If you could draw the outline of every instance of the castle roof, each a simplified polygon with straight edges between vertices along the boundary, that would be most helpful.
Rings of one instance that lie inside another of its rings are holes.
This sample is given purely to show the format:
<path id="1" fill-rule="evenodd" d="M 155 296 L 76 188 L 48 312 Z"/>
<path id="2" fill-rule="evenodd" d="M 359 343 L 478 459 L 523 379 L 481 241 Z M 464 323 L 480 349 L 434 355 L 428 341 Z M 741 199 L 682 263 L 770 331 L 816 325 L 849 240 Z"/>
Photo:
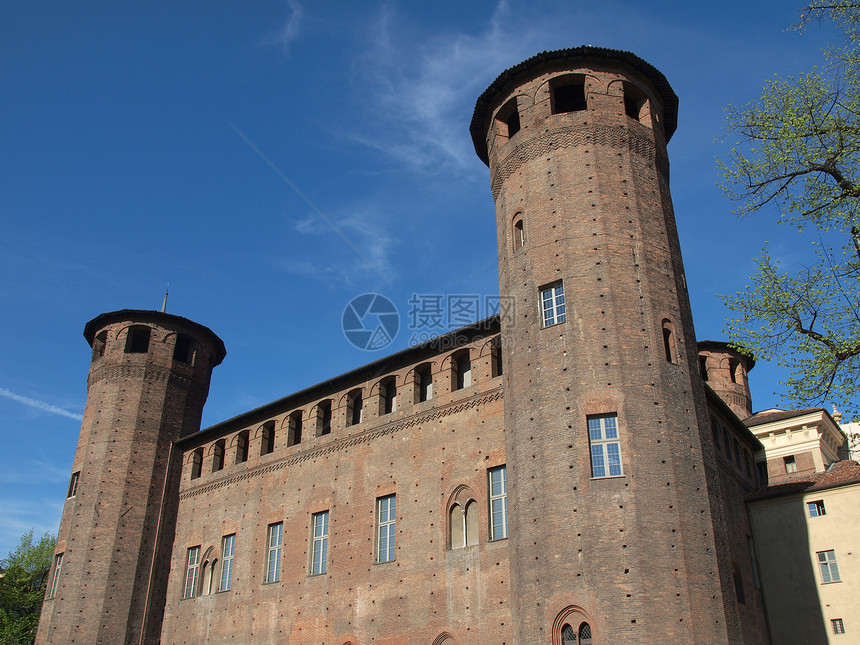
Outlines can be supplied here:
<path id="1" fill-rule="evenodd" d="M 502 72 L 482 94 L 477 101 L 470 127 L 470 131 L 476 152 L 485 165 L 489 163 L 488 151 L 485 136 L 485 123 L 495 96 L 500 93 L 520 77 L 544 65 L 573 58 L 594 59 L 619 62 L 644 75 L 659 93 L 663 104 L 663 125 L 667 143 L 677 128 L 678 98 L 663 74 L 653 66 L 637 56 L 627 51 L 589 46 L 581 46 L 573 48 L 542 52 Z"/>
<path id="2" fill-rule="evenodd" d="M 755 360 L 754 356 L 742 354 L 734 344 L 725 341 L 707 340 L 699 340 L 697 344 L 698 351 L 711 351 L 725 353 L 731 353 L 736 355 L 744 361 L 748 373 L 755 365 Z"/>
<path id="3" fill-rule="evenodd" d="M 744 420 L 744 424 L 750 427 L 783 420 L 816 412 L 822 412 L 830 416 L 826 409 L 820 407 L 792 410 L 770 409 L 758 412 Z"/>
<path id="4" fill-rule="evenodd" d="M 88 322 L 85 326 L 83 334 L 88 343 L 92 346 L 96 333 L 106 325 L 116 322 L 127 321 L 137 323 L 150 323 L 158 325 L 180 326 L 209 340 L 215 350 L 214 365 L 220 364 L 226 355 L 226 349 L 222 339 L 207 327 L 184 317 L 152 310 L 123 309 L 118 311 L 103 313 Z"/>

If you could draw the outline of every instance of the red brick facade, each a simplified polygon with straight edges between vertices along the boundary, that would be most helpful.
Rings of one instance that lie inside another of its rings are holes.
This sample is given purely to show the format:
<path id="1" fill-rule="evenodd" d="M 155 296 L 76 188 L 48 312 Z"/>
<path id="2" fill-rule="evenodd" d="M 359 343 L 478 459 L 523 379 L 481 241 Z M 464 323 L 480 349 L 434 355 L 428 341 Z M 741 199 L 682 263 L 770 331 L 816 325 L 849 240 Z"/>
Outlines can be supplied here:
<path id="1" fill-rule="evenodd" d="M 153 536 L 158 535 L 164 560 L 153 569 L 170 577 L 112 623 L 99 612 L 77 618 L 84 572 L 63 569 L 64 596 L 47 601 L 38 642 L 132 642 L 98 636 L 99 625 L 155 643 L 428 644 L 548 644 L 637 642 L 766 643 L 760 592 L 753 586 L 744 495 L 755 487 L 755 477 L 713 445 L 713 416 L 751 451 L 758 443 L 703 383 L 669 189 L 666 144 L 674 129 L 678 101 L 662 74 L 630 53 L 592 48 L 543 53 L 503 73 L 479 99 L 471 129 L 478 155 L 488 163 L 497 212 L 501 296 L 513 307 L 493 318 L 355 370 L 194 434 L 173 427 L 179 411 L 162 405 L 156 455 L 172 444 L 182 482 L 167 488 L 163 513 L 160 498 L 164 466 L 150 468 L 144 481 L 129 469 L 100 476 L 103 487 L 137 490 L 137 543 L 119 550 L 128 599 L 149 576 Z M 118 540 L 129 504 L 117 499 L 110 517 L 64 513 L 61 540 L 93 540 L 98 529 Z M 75 467 L 88 484 L 98 480 L 81 460 L 98 446 L 92 411 L 120 401 L 91 386 Z M 140 377 L 124 395 L 143 407 L 152 386 Z M 133 422 L 121 451 L 126 462 L 137 449 Z M 120 370 L 107 385 L 119 391 L 130 386 Z M 101 474 L 110 462 L 100 453 L 91 458 Z M 101 603 L 111 593 L 104 577 L 96 593 Z M 205 380 L 220 356 L 210 349 Z M 153 313 L 156 337 L 167 326 Z M 157 355 L 132 359 L 162 364 Z M 142 614 L 150 627 L 140 636 Z"/>

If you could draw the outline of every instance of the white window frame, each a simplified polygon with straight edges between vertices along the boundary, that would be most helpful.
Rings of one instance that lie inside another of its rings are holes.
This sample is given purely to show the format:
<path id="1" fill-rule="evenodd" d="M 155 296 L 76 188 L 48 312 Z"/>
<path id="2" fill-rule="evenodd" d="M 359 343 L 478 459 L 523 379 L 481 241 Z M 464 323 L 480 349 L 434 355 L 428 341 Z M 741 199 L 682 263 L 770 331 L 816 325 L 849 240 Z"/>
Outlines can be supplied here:
<path id="1" fill-rule="evenodd" d="M 831 619 L 831 625 L 833 634 L 835 635 L 846 634 L 845 630 L 844 623 L 842 618 L 837 618 L 835 619 Z"/>
<path id="2" fill-rule="evenodd" d="M 68 490 L 67 499 L 76 497 L 76 495 L 80 477 L 80 471 L 74 471 L 71 476 Z"/>
<path id="3" fill-rule="evenodd" d="M 508 535 L 508 505 L 507 494 L 506 465 L 488 469 L 490 517 L 490 540 L 506 539 Z"/>
<path id="4" fill-rule="evenodd" d="M 57 591 L 59 579 L 61 573 L 64 555 L 64 553 L 55 554 L 54 563 L 54 568 L 48 592 L 46 598 L 50 599 L 55 597 Z"/>
<path id="5" fill-rule="evenodd" d="M 183 599 L 193 598 L 197 595 L 198 589 L 198 576 L 200 564 L 200 545 L 187 548 L 185 582 L 183 594 Z"/>
<path id="6" fill-rule="evenodd" d="M 806 503 L 808 516 L 811 518 L 821 517 L 826 515 L 826 510 L 825 505 L 823 500 L 814 500 Z"/>
<path id="7" fill-rule="evenodd" d="M 219 591 L 230 591 L 232 584 L 232 574 L 234 561 L 235 547 L 235 540 L 236 534 L 231 534 L 222 537 L 221 557 L 222 555 L 219 585 Z"/>
<path id="8" fill-rule="evenodd" d="M 566 321 L 566 308 L 563 283 L 559 282 L 540 289 L 541 326 L 545 328 L 559 324 Z"/>
<path id="9" fill-rule="evenodd" d="M 396 495 L 394 494 L 377 499 L 377 554 L 376 563 L 382 563 L 390 562 L 395 560 L 396 537 Z"/>
<path id="10" fill-rule="evenodd" d="M 310 575 L 322 575 L 326 573 L 327 569 L 328 534 L 329 528 L 329 510 L 312 514 L 312 530 L 311 539 L 312 541 Z"/>
<path id="11" fill-rule="evenodd" d="M 266 569 L 264 583 L 275 583 L 280 581 L 280 572 L 281 554 L 283 542 L 283 522 L 269 524 L 267 531 L 267 552 Z"/>
<path id="12" fill-rule="evenodd" d="M 834 549 L 816 553 L 819 570 L 821 577 L 821 584 L 828 584 L 841 582 L 841 578 L 839 572 Z"/>
<path id="13" fill-rule="evenodd" d="M 620 434 L 618 428 L 617 413 L 599 415 L 589 415 L 587 418 L 589 443 L 592 473 L 593 478 L 602 478 L 624 476 L 620 447 Z"/>

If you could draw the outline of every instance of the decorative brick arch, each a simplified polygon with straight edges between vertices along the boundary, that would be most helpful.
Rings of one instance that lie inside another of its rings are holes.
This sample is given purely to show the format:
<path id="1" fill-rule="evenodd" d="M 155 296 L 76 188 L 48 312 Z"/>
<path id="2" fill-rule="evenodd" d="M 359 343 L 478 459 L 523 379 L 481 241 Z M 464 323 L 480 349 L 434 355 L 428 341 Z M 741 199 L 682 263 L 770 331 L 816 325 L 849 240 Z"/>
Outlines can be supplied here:
<path id="1" fill-rule="evenodd" d="M 594 635 L 594 623 L 591 617 L 585 609 L 577 605 L 567 605 L 557 616 L 552 625 L 552 645 L 565 645 L 562 636 L 562 630 L 565 624 L 569 624 L 574 629 L 578 635 L 583 623 L 589 624 L 592 636 L 592 643 L 598 643 L 597 639 Z"/>
<path id="2" fill-rule="evenodd" d="M 434 640 L 432 645 L 460 645 L 460 641 L 453 635 L 449 632 L 443 630 Z"/>

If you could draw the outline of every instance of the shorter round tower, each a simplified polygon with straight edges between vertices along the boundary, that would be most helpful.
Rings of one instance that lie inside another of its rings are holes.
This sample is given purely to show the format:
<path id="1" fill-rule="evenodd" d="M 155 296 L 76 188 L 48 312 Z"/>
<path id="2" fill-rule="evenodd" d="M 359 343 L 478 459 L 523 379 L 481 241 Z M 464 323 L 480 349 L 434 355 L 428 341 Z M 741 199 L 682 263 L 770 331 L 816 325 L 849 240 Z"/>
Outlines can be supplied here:
<path id="1" fill-rule="evenodd" d="M 84 336 L 92 348 L 87 400 L 36 643 L 103 643 L 107 645 L 158 642 L 175 520 L 180 461 L 173 453 L 173 443 L 179 438 L 199 430 L 203 407 L 207 398 L 212 369 L 222 361 L 226 352 L 222 340 L 207 328 L 183 317 L 154 311 L 125 310 L 101 314 L 85 325 Z"/>
<path id="2" fill-rule="evenodd" d="M 699 370 L 703 380 L 729 407 L 742 421 L 752 415 L 752 402 L 747 373 L 755 366 L 754 358 L 742 354 L 725 341 L 698 341 Z"/>

